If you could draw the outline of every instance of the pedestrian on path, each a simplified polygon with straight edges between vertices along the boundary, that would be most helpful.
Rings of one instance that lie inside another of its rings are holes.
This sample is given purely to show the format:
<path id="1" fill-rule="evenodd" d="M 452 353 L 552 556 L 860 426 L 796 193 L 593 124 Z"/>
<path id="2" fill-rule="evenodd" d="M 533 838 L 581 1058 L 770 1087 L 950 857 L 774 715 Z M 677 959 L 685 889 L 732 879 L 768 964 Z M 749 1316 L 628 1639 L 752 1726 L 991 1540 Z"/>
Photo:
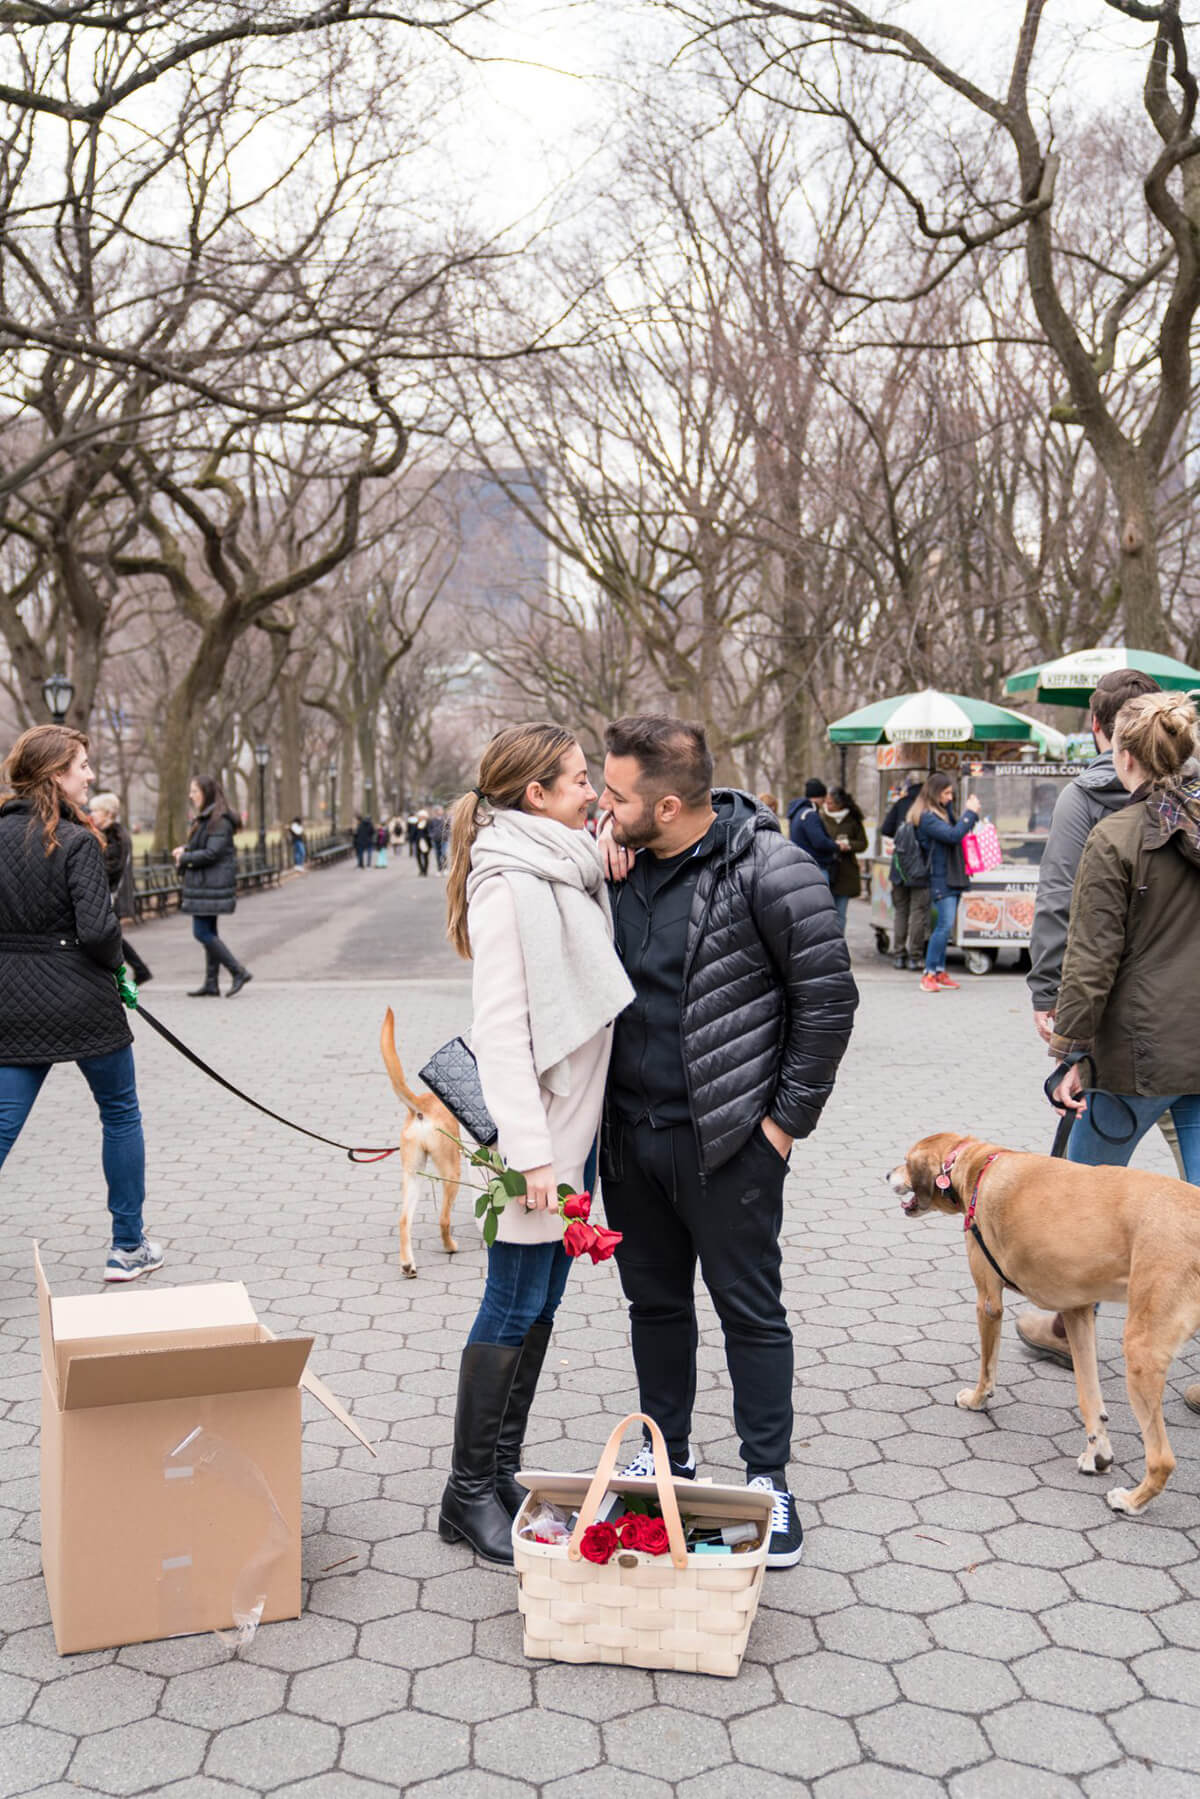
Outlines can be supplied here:
<path id="1" fill-rule="evenodd" d="M 788 828 L 791 841 L 810 855 L 829 880 L 838 859 L 837 847 L 823 827 L 818 807 L 827 799 L 828 790 L 824 782 L 816 777 L 806 780 L 804 798 L 792 800 L 788 808 Z"/>
<path id="2" fill-rule="evenodd" d="M 889 874 L 893 907 L 893 964 L 899 970 L 923 968 L 929 929 L 929 857 L 918 840 L 909 815 L 922 785 L 920 774 L 910 772 L 903 792 L 893 803 L 883 818 L 879 832 L 886 845 L 890 845 L 891 863 Z"/>
<path id="3" fill-rule="evenodd" d="M 353 835 L 353 843 L 359 868 L 369 868 L 371 864 L 371 856 L 375 841 L 375 832 L 373 823 L 369 816 L 357 814 Z"/>
<path id="4" fill-rule="evenodd" d="M 953 932 L 959 897 L 970 885 L 961 844 L 979 819 L 980 801 L 971 793 L 961 819 L 956 819 L 953 807 L 954 782 L 945 773 L 930 775 L 909 810 L 909 820 L 916 829 L 919 842 L 929 857 L 930 902 L 933 927 L 928 942 L 920 988 L 927 992 L 958 989 L 959 984 L 946 973 L 947 948 Z"/>
<path id="5" fill-rule="evenodd" d="M 162 1266 L 163 1249 L 144 1234 L 145 1150 L 130 1031 L 113 976 L 123 961 L 120 923 L 112 907 L 99 830 L 84 811 L 92 777 L 86 737 L 60 725 L 30 729 L 17 740 L 3 767 L 7 792 L 0 803 L 0 1166 L 17 1138 L 54 1063 L 75 1062 L 91 1089 L 102 1121 L 102 1158 L 113 1234 L 104 1280 L 125 1283 Z M 69 1117 L 59 1116 L 57 1129 L 70 1131 Z"/>
<path id="6" fill-rule="evenodd" d="M 112 906 L 119 921 L 135 917 L 135 893 L 133 877 L 133 841 L 120 819 L 120 801 L 116 794 L 108 791 L 92 795 L 88 813 L 103 837 L 103 853 Z M 136 984 L 140 987 L 152 979 L 152 972 L 131 942 L 122 935 L 123 958 Z"/>
<path id="7" fill-rule="evenodd" d="M 1173 1115 L 1186 1181 L 1200 1185 L 1200 888 L 1200 778 L 1183 771 L 1196 752 L 1197 710 L 1185 696 L 1154 692 L 1127 701 L 1115 720 L 1112 751 L 1115 773 L 1131 797 L 1128 804 L 1095 825 L 1085 843 L 1078 869 L 1049 1049 L 1054 1059 L 1071 1064 L 1055 1091 L 1056 1101 L 1076 1114 L 1066 1151 L 1068 1160 L 1085 1165 L 1127 1165 L 1139 1141 L 1169 1107 Z M 1124 1143 L 1110 1141 L 1117 1107 L 1099 1094 L 1119 1095 L 1136 1128 Z M 1098 1093 L 1083 1098 L 1080 1058 L 1091 1056 Z M 1192 1409 L 1200 1411 L 1200 1385 L 1184 1394 Z"/>
<path id="8" fill-rule="evenodd" d="M 461 1359 L 451 1469 L 441 1503 L 438 1531 L 449 1542 L 462 1538 L 489 1561 L 512 1563 L 511 1520 L 524 1496 L 515 1481 L 528 1416 L 571 1263 L 563 1248 L 557 1184 L 581 1188 L 599 1127 L 615 1016 L 633 997 L 616 955 L 601 855 L 585 827 L 593 792 L 583 752 L 570 732 L 550 724 L 507 727 L 492 740 L 481 761 L 477 785 L 453 807 L 452 862 L 447 884 L 449 938 L 461 955 L 473 962 L 473 1047 L 487 1104 L 497 1125 L 499 1153 L 525 1176 L 526 1193 L 503 1210 L 488 1259 L 485 1293 Z"/>
<path id="9" fill-rule="evenodd" d="M 233 976 L 227 997 L 236 996 L 253 977 L 219 936 L 218 916 L 230 914 L 236 909 L 237 862 L 234 838 L 236 822 L 219 784 L 212 776 L 195 776 L 189 787 L 189 799 L 194 815 L 187 844 L 175 848 L 172 853 L 182 878 L 181 911 L 193 918 L 193 934 L 205 951 L 205 978 L 199 989 L 189 991 L 189 997 L 219 996 L 219 971 L 223 965 Z"/>
<path id="10" fill-rule="evenodd" d="M 444 875 L 446 867 L 450 832 L 449 820 L 443 807 L 435 804 L 430 814 L 428 825 L 429 835 L 438 873 Z"/>
<path id="11" fill-rule="evenodd" d="M 862 883 L 858 857 L 867 850 L 867 836 L 862 811 L 851 794 L 845 788 L 835 787 L 824 797 L 819 814 L 822 827 L 833 842 L 837 856 L 829 877 L 840 929 L 845 934 L 849 902 L 861 895 Z"/>
<path id="12" fill-rule="evenodd" d="M 1118 669 L 1103 675 L 1089 701 L 1090 725 L 1097 754 L 1073 781 L 1064 786 L 1055 805 L 1040 866 L 1030 950 L 1031 966 L 1027 979 L 1033 1004 L 1033 1025 L 1044 1043 L 1049 1044 L 1053 1033 L 1075 881 L 1085 844 L 1097 823 L 1127 806 L 1130 796 L 1113 766 L 1112 741 L 1117 717 L 1127 701 L 1160 690 L 1154 678 L 1137 669 Z M 1019 1314 L 1015 1329 L 1027 1347 L 1069 1367 L 1072 1362 L 1061 1316 L 1027 1307 Z M 1166 1111 L 1158 1123 L 1174 1155 L 1180 1178 L 1186 1178 L 1170 1111 Z"/>
<path id="13" fill-rule="evenodd" d="M 781 1291 L 783 1188 L 793 1141 L 814 1131 L 848 1041 L 857 995 L 827 881 L 809 857 L 782 836 L 777 818 L 745 792 L 712 788 L 712 759 L 701 727 L 665 716 L 623 718 L 607 728 L 604 806 L 611 814 L 614 844 L 635 853 L 628 873 L 613 889 L 616 944 L 637 999 L 616 1021 L 601 1162 L 606 1218 L 624 1237 L 615 1255 L 629 1310 L 641 1409 L 660 1423 L 676 1477 L 692 1478 L 697 1470 L 690 1443 L 698 1332 L 693 1290 L 697 1260 L 723 1329 L 736 1423 L 749 1484 L 774 1494 L 768 1566 L 790 1566 L 802 1556 L 803 1531 L 788 1484 L 792 1421 L 793 1343 Z M 651 1453 L 645 1448 L 630 1471 L 647 1472 Z"/>
<path id="14" fill-rule="evenodd" d="M 385 869 L 388 865 L 388 830 L 386 824 L 382 823 L 375 830 L 375 867 Z"/>
<path id="15" fill-rule="evenodd" d="M 422 807 L 417 813 L 411 836 L 417 862 L 418 874 L 423 877 L 428 877 L 430 856 L 432 844 L 428 811 Z"/>
<path id="16" fill-rule="evenodd" d="M 292 847 L 294 868 L 301 869 L 305 867 L 307 856 L 307 848 L 305 831 L 303 821 L 300 815 L 295 815 L 289 825 L 289 831 Z"/>

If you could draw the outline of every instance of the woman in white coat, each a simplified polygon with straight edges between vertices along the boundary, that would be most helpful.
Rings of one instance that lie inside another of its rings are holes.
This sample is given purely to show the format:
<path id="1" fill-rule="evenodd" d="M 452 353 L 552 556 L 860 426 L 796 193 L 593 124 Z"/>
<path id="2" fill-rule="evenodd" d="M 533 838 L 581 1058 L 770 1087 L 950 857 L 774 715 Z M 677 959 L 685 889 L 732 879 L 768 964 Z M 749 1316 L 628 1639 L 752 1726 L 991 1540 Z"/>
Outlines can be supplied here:
<path id="1" fill-rule="evenodd" d="M 555 725 L 529 724 L 506 728 L 492 740 L 482 758 L 477 785 L 453 807 L 447 932 L 459 953 L 474 962 L 472 1042 L 485 1098 L 498 1129 L 498 1148 L 508 1165 L 524 1173 L 527 1193 L 507 1204 L 490 1250 L 483 1299 L 460 1364 L 451 1472 L 441 1502 L 439 1532 L 446 1541 L 464 1540 L 490 1561 L 512 1563 L 510 1522 L 523 1495 L 515 1480 L 527 1418 L 571 1263 L 562 1246 L 557 1186 L 581 1187 L 599 1127 L 615 1015 L 634 997 L 615 950 L 601 855 L 584 827 L 594 795 L 582 750 L 569 732 Z"/>

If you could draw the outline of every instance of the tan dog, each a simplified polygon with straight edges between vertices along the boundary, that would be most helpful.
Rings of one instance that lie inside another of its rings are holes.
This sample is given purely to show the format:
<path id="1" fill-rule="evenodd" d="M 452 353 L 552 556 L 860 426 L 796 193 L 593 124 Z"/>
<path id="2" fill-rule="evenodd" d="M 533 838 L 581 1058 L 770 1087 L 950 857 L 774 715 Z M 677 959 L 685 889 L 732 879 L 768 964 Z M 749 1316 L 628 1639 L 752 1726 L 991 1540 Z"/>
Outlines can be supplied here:
<path id="1" fill-rule="evenodd" d="M 450 1227 L 452 1209 L 460 1184 L 461 1154 L 458 1143 L 461 1128 L 446 1106 L 431 1092 L 414 1093 L 407 1084 L 395 1043 L 393 1010 L 388 1007 L 381 1028 L 380 1049 L 393 1088 L 409 1114 L 400 1137 L 403 1174 L 403 1200 L 399 1224 L 399 1257 L 403 1274 L 413 1279 L 417 1272 L 412 1252 L 410 1224 L 420 1181 L 430 1163 L 442 1183 L 442 1203 L 439 1221 L 444 1249 L 451 1255 L 459 1248 Z"/>
<path id="2" fill-rule="evenodd" d="M 919 1141 L 886 1177 L 908 1217 L 938 1210 L 969 1218 L 974 1197 L 973 1220 L 988 1251 L 1011 1285 L 1040 1308 L 1063 1315 L 1088 1442 L 1077 1464 L 1084 1473 L 1105 1472 L 1113 1458 L 1098 1376 L 1094 1308 L 1098 1301 L 1127 1304 L 1124 1344 L 1128 1396 L 1143 1437 L 1146 1471 L 1136 1489 L 1110 1489 L 1107 1503 L 1118 1512 L 1137 1514 L 1160 1492 L 1176 1466 L 1161 1414 L 1165 1377 L 1174 1355 L 1200 1326 L 1200 1187 L 1143 1171 L 1077 1165 L 1043 1155 L 1007 1151 L 969 1137 L 942 1132 Z M 985 1408 L 994 1391 L 1005 1287 L 974 1234 L 966 1235 L 969 1266 L 976 1286 L 982 1364 L 977 1386 L 960 1392 L 955 1403 L 971 1411 Z"/>

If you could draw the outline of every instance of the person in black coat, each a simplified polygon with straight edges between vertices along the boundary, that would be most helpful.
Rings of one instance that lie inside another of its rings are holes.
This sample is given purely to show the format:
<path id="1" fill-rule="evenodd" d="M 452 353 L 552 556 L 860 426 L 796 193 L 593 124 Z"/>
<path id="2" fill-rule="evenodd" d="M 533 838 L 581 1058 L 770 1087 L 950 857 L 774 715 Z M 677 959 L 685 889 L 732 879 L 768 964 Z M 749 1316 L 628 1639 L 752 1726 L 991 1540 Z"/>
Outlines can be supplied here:
<path id="1" fill-rule="evenodd" d="M 375 827 L 370 815 L 357 815 L 353 836 L 353 842 L 359 868 L 369 868 L 375 845 Z"/>
<path id="2" fill-rule="evenodd" d="M 825 801 L 828 791 L 825 783 L 818 778 L 806 780 L 804 797 L 790 802 L 787 815 L 788 828 L 791 841 L 810 855 L 831 883 L 839 858 L 837 844 L 823 826 L 817 804 Z"/>
<path id="3" fill-rule="evenodd" d="M 196 776 L 189 786 L 189 799 L 195 814 L 187 844 L 173 849 L 173 858 L 182 875 L 181 911 L 193 917 L 193 934 L 206 950 L 206 976 L 201 988 L 188 991 L 191 997 L 219 996 L 219 969 L 224 965 L 233 977 L 227 995 L 232 998 L 253 978 L 220 937 L 217 916 L 235 911 L 237 867 L 234 837 L 236 822 L 218 783 L 211 776 Z"/>
<path id="4" fill-rule="evenodd" d="M 92 779 L 85 736 L 53 724 L 28 730 L 17 741 L 3 766 L 8 791 L 0 802 L 0 1166 L 16 1140 L 53 1063 L 75 1062 L 88 1082 L 100 1112 L 112 1240 L 104 1280 L 126 1282 L 162 1266 L 163 1249 L 144 1234 L 145 1151 L 130 1031 L 114 977 L 122 962 L 121 928 L 111 902 L 100 834 L 84 811 Z"/>
<path id="5" fill-rule="evenodd" d="M 116 793 L 104 792 L 93 795 L 89 809 L 90 817 L 102 833 L 105 866 L 114 911 L 119 920 L 135 916 L 135 893 L 133 877 L 133 842 L 120 819 L 120 802 Z M 153 978 L 151 971 L 131 942 L 122 936 L 122 949 L 125 963 L 139 988 Z"/>
<path id="6" fill-rule="evenodd" d="M 677 1477 L 695 1474 L 689 1439 L 696 1375 L 695 1267 L 697 1260 L 723 1328 L 736 1425 L 750 1483 L 774 1494 L 768 1566 L 788 1566 L 801 1559 L 802 1531 L 787 1479 L 792 1423 L 793 1345 L 780 1283 L 783 1187 L 793 1143 L 814 1131 L 849 1039 L 857 993 L 828 882 L 809 857 L 781 835 L 777 818 L 740 790 L 712 788 L 712 761 L 702 728 L 669 717 L 622 718 L 607 729 L 603 806 L 611 815 L 614 844 L 637 853 L 625 879 L 612 887 L 615 943 L 637 997 L 616 1019 L 600 1158 L 607 1223 L 624 1234 L 615 1257 L 628 1304 L 641 1410 L 659 1421 Z"/>

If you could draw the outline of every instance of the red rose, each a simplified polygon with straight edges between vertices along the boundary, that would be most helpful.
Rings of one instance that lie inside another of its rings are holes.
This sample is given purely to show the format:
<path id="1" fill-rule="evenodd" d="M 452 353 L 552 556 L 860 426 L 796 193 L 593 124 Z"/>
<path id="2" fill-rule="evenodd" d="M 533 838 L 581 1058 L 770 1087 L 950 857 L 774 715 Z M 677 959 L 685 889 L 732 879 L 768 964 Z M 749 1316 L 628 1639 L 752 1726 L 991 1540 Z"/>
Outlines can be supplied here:
<path id="1" fill-rule="evenodd" d="M 586 1192 L 571 1194 L 564 1198 L 561 1205 L 561 1215 L 568 1220 L 580 1220 L 586 1222 L 589 1218 L 591 1206 L 590 1195 Z"/>
<path id="2" fill-rule="evenodd" d="M 611 1257 L 622 1240 L 622 1233 L 602 1227 L 593 1227 L 593 1240 L 587 1247 L 587 1251 L 595 1265 Z"/>
<path id="3" fill-rule="evenodd" d="M 597 1234 L 594 1228 L 582 1220 L 574 1220 L 567 1224 L 563 1237 L 563 1247 L 568 1256 L 578 1256 L 592 1251 Z"/>
<path id="4" fill-rule="evenodd" d="M 591 1562 L 602 1565 L 607 1563 L 619 1547 L 618 1531 L 609 1523 L 594 1523 L 585 1530 L 580 1541 L 580 1551 L 583 1557 Z"/>
<path id="5" fill-rule="evenodd" d="M 639 1534 L 638 1548 L 642 1551 L 655 1556 L 667 1553 L 670 1547 L 669 1535 L 664 1520 L 660 1518 L 644 1518 L 642 1522 L 643 1527 Z"/>
<path id="6" fill-rule="evenodd" d="M 640 1514 L 629 1514 L 621 1519 L 617 1527 L 622 1547 L 628 1550 L 637 1550 L 642 1546 L 641 1539 L 644 1525 L 648 1521 Z"/>

